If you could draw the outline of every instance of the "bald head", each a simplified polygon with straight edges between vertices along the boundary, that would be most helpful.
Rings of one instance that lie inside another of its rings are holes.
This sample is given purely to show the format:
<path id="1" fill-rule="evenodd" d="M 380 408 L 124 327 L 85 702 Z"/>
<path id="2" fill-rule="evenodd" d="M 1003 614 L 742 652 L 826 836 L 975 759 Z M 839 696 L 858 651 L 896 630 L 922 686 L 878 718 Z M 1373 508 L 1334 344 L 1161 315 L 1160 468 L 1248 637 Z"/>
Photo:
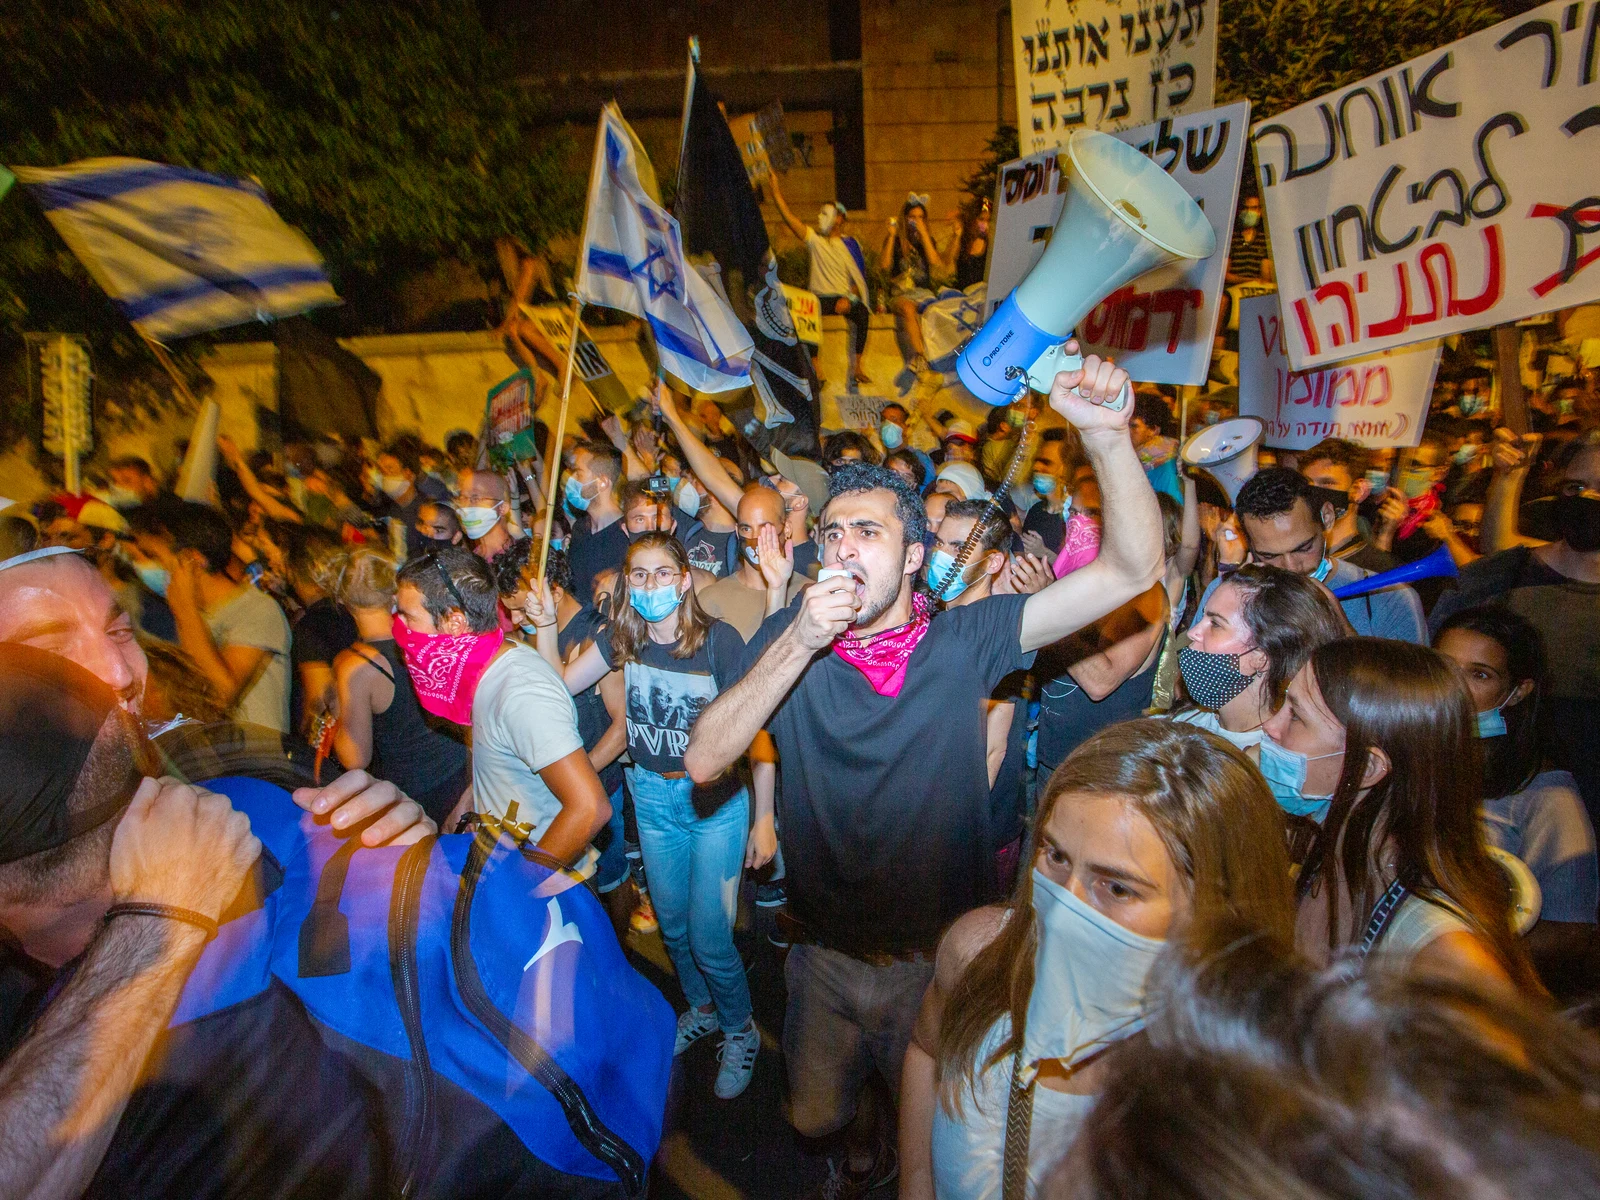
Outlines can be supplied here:
<path id="1" fill-rule="evenodd" d="M 488 471 L 470 470 L 461 472 L 458 480 L 460 505 L 465 506 L 480 504 L 486 507 L 505 502 L 509 496 L 505 481 L 500 475 Z"/>
<path id="2" fill-rule="evenodd" d="M 113 688 L 126 708 L 137 709 L 148 673 L 147 661 L 135 638 L 132 623 L 119 606 L 100 573 L 80 554 L 65 554 L 40 559 L 0 570 L 0 643 L 26 644 L 70 659 Z"/>
<path id="3" fill-rule="evenodd" d="M 746 487 L 739 501 L 736 517 L 741 526 L 748 524 L 753 527 L 768 523 L 779 526 L 783 524 L 786 512 L 784 497 L 776 490 L 761 484 L 751 484 Z"/>

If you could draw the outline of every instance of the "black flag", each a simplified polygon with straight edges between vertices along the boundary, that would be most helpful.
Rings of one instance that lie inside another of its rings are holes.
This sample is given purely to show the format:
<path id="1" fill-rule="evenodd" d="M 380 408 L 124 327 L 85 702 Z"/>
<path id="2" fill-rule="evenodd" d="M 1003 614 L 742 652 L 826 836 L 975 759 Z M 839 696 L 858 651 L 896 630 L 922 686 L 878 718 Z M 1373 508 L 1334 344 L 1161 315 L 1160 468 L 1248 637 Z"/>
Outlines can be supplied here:
<path id="1" fill-rule="evenodd" d="M 722 270 L 722 290 L 751 333 L 755 346 L 751 364 L 752 403 L 732 417 L 761 453 L 775 448 L 793 456 L 816 457 L 819 453 L 819 385 L 808 351 L 798 338 L 779 279 L 766 228 L 739 150 L 715 96 L 702 86 L 691 64 L 675 212 L 688 254 L 709 254 Z"/>
<path id="2" fill-rule="evenodd" d="M 273 323 L 274 339 L 278 348 L 278 408 L 284 438 L 291 440 L 329 433 L 358 438 L 377 436 L 376 409 L 383 379 L 354 354 L 301 315 Z"/>

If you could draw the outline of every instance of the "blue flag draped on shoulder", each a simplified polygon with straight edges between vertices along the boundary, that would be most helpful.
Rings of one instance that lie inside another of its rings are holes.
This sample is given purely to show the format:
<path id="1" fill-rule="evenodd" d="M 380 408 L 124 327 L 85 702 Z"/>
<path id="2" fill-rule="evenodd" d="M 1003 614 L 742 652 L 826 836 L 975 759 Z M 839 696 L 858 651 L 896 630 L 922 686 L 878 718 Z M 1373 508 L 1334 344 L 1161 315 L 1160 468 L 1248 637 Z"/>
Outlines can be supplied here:
<path id="1" fill-rule="evenodd" d="M 748 332 L 711 285 L 686 260 L 677 222 L 653 199 L 640 179 L 642 150 L 614 104 L 607 104 L 601 113 L 590 183 L 576 290 L 582 302 L 627 311 L 644 319 L 651 328 L 662 368 L 692 392 L 724 392 L 749 386 L 752 341 Z"/>
<path id="2" fill-rule="evenodd" d="M 338 301 L 315 248 L 305 236 L 278 217 L 259 184 L 132 158 L 97 158 L 53 168 L 13 166 L 13 171 L 90 274 L 140 333 L 157 341 L 255 320 L 286 316 Z"/>

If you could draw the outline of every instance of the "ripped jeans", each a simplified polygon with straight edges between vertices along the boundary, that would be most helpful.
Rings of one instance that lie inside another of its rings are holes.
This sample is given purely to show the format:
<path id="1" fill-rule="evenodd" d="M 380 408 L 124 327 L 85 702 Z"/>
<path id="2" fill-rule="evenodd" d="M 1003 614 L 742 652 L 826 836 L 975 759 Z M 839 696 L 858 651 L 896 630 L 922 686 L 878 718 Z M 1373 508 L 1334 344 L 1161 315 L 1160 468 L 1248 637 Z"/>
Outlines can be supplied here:
<path id="1" fill-rule="evenodd" d="M 638 766 L 628 770 L 628 783 L 634 799 L 641 849 L 660 932 L 688 1003 L 695 1008 L 714 1002 L 720 1027 L 727 1033 L 743 1028 L 752 1011 L 747 977 L 732 938 L 749 823 L 749 795 L 743 788 L 709 817 L 698 817 L 691 801 L 692 779 L 668 779 Z"/>

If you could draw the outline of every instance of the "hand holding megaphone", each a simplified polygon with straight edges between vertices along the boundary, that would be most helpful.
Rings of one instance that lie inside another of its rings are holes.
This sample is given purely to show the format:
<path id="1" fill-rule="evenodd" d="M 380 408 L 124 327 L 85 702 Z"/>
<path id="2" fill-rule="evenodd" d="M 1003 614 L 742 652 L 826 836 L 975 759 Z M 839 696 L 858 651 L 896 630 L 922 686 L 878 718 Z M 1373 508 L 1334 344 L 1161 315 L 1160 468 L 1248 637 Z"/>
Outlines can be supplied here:
<path id="1" fill-rule="evenodd" d="M 1131 421 L 1133 407 L 1128 401 L 1131 391 L 1128 373 L 1109 360 L 1091 354 L 1080 359 L 1077 367 L 1064 367 L 1055 374 L 1050 391 L 1050 406 L 1081 432 L 1126 429 Z M 1077 360 L 1079 348 L 1076 340 L 1068 340 L 1063 347 L 1066 355 Z"/>

